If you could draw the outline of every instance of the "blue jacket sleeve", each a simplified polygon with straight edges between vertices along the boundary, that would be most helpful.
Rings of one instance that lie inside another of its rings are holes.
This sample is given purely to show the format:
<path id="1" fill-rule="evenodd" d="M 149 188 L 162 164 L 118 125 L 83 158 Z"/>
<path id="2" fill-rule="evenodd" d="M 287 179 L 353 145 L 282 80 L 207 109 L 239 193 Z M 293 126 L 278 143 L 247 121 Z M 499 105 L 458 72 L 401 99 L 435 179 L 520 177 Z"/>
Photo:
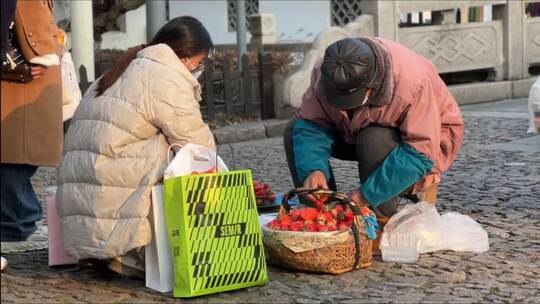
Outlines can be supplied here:
<path id="1" fill-rule="evenodd" d="M 329 161 L 334 141 L 332 134 L 329 130 L 313 122 L 302 119 L 297 119 L 294 124 L 292 133 L 293 145 L 293 150 L 297 174 L 300 181 L 304 181 L 307 176 L 313 171 L 322 171 L 327 179 L 330 180 L 330 172 Z"/>
<path id="2" fill-rule="evenodd" d="M 377 206 L 393 198 L 412 185 L 430 171 L 433 166 L 434 162 L 425 155 L 406 143 L 402 142 L 390 152 L 382 163 L 375 169 L 361 186 L 361 191 L 364 197 L 370 205 Z"/>

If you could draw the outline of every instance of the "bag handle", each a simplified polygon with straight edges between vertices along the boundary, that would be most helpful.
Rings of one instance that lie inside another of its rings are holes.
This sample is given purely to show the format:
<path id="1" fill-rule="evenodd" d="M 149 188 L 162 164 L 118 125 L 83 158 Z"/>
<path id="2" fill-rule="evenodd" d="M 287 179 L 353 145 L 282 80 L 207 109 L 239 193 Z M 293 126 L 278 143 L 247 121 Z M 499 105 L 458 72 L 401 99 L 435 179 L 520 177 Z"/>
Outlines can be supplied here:
<path id="1" fill-rule="evenodd" d="M 352 211 L 354 215 L 360 215 L 360 209 L 356 203 L 348 196 L 344 194 L 330 190 L 319 188 L 296 188 L 286 193 L 283 197 L 280 208 L 280 215 L 283 214 L 289 213 L 291 208 L 289 202 L 293 198 L 296 196 L 300 197 L 304 197 L 308 195 L 325 195 L 329 198 L 323 203 L 328 204 L 337 201 L 344 205 L 350 206 Z"/>
<path id="2" fill-rule="evenodd" d="M 171 159 L 171 153 L 172 149 L 174 146 L 178 146 L 181 149 L 183 146 L 177 143 L 173 143 L 171 144 L 170 144 L 167 150 L 167 164 L 170 164 L 171 160 L 170 157 Z"/>
<path id="3" fill-rule="evenodd" d="M 363 224 L 360 220 L 361 215 L 360 208 L 349 196 L 338 192 L 320 188 L 296 188 L 286 193 L 283 197 L 279 211 L 279 216 L 290 213 L 291 207 L 288 201 L 296 196 L 300 197 L 308 195 L 327 195 L 328 197 L 324 202 L 324 204 L 329 204 L 336 201 L 343 205 L 347 205 L 351 207 L 354 217 L 353 223 L 351 227 L 355 241 L 355 261 L 353 269 L 357 268 L 360 262 L 361 256 L 361 242 L 360 237 L 361 229 L 365 229 Z"/>
<path id="4" fill-rule="evenodd" d="M 170 144 L 167 150 L 167 164 L 170 164 L 171 160 L 171 152 L 173 147 L 176 146 L 180 148 L 180 149 L 184 147 L 183 146 L 177 143 L 172 143 L 174 144 Z M 216 145 L 216 152 L 215 159 L 216 169 L 216 173 L 219 172 L 219 167 L 218 163 L 219 151 L 221 145 Z M 234 150 L 233 146 L 229 143 L 226 145 L 228 145 L 231 151 L 232 159 L 233 171 L 235 168 L 235 157 Z"/>

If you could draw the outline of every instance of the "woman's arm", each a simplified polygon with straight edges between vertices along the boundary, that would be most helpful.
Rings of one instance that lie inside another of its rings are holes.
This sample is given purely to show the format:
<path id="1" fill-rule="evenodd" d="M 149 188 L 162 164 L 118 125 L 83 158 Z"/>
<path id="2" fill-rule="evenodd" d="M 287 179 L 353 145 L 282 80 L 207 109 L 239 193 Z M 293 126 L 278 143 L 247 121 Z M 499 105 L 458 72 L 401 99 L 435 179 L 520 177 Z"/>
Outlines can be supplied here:
<path id="1" fill-rule="evenodd" d="M 203 121 L 199 106 L 194 89 L 185 82 L 181 82 L 166 73 L 158 75 L 150 73 L 149 78 L 149 99 L 151 112 L 150 116 L 156 126 L 161 129 L 170 144 L 176 143 L 182 146 L 188 143 L 193 143 L 202 145 L 211 148 L 215 148 L 214 138 L 208 125 Z"/>

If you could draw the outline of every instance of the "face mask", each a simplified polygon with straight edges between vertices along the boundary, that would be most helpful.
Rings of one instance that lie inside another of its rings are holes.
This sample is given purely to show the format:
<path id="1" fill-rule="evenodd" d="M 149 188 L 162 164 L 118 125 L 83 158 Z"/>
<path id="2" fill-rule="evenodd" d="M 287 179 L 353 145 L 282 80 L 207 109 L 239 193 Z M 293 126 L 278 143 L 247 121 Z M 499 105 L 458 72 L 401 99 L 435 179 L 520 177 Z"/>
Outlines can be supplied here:
<path id="1" fill-rule="evenodd" d="M 197 69 L 191 72 L 192 76 L 196 79 L 197 79 L 201 76 L 204 71 L 204 67 L 203 67 L 199 69 Z"/>
<path id="2" fill-rule="evenodd" d="M 197 79 L 201 76 L 204 71 L 204 65 L 202 65 L 202 64 L 195 68 L 189 59 L 190 58 L 186 58 L 186 60 L 190 66 L 192 70 L 191 71 L 192 76 L 196 79 Z"/>

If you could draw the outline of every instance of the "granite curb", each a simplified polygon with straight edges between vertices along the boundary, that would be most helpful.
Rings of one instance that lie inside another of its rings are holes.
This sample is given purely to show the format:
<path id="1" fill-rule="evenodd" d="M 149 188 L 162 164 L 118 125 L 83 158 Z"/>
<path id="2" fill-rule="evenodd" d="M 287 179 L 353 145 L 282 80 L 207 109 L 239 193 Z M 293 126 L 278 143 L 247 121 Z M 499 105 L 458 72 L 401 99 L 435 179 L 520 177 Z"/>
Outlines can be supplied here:
<path id="1" fill-rule="evenodd" d="M 254 122 L 232 125 L 212 130 L 218 144 L 224 144 L 263 139 L 282 136 L 289 120 L 284 120 L 273 119 L 269 120 L 266 120 Z"/>
<path id="2" fill-rule="evenodd" d="M 272 119 L 232 125 L 215 129 L 212 131 L 216 139 L 218 144 L 225 144 L 249 141 L 283 136 L 286 127 L 290 119 Z M 469 103 L 463 102 L 459 103 L 463 116 L 495 117 L 506 118 L 529 118 L 527 98 L 516 98 L 514 99 L 509 99 L 493 102 L 493 101 Z"/>

